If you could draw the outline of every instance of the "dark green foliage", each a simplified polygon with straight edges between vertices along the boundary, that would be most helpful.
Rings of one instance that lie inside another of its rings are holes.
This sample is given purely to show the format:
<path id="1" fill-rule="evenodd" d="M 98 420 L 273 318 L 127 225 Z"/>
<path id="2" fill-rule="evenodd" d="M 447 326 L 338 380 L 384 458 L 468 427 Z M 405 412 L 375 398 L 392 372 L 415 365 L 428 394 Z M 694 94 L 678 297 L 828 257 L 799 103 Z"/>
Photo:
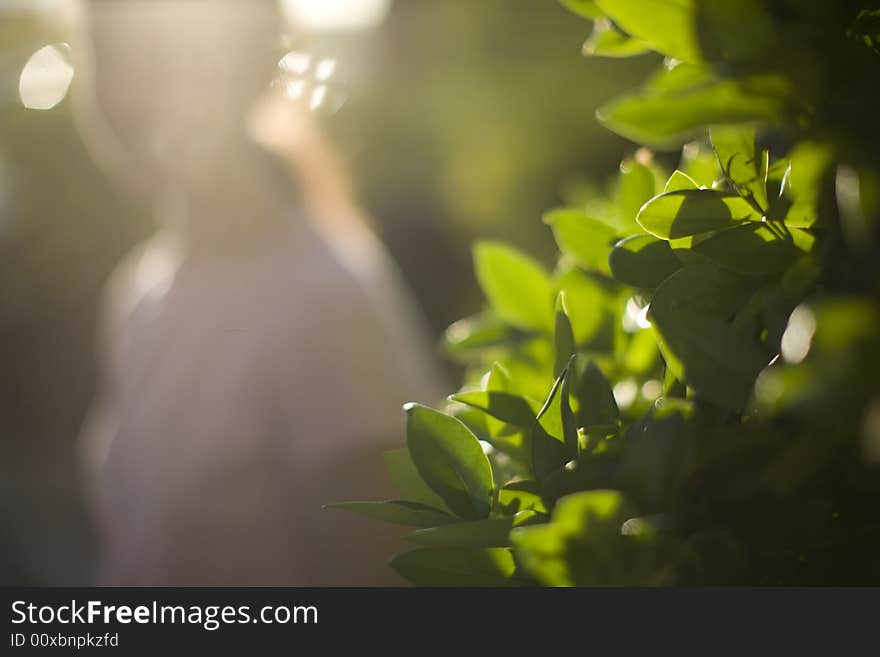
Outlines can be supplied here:
<path id="1" fill-rule="evenodd" d="M 649 147 L 684 147 L 678 167 L 662 168 L 645 150 L 624 162 L 610 196 L 584 207 L 557 209 L 545 215 L 562 253 L 553 273 L 511 247 L 493 243 L 476 246 L 476 271 L 489 305 L 484 315 L 455 324 L 448 333 L 449 351 L 469 366 L 465 384 L 442 412 L 409 406 L 409 452 L 393 452 L 388 461 L 406 502 L 341 505 L 352 511 L 417 527 L 410 540 L 426 547 L 396 557 L 391 565 L 416 584 L 430 585 L 880 584 L 880 329 L 880 188 L 877 15 L 858 1 L 780 0 L 562 0 L 569 9 L 595 23 L 585 48 L 587 54 L 620 57 L 655 50 L 668 58 L 643 88 L 608 104 L 599 114 L 606 126 Z"/>
<path id="2" fill-rule="evenodd" d="M 637 235 L 618 242 L 611 252 L 609 261 L 612 276 L 620 282 L 636 288 L 653 289 L 681 267 L 681 263 L 676 257 L 668 242 L 649 235 Z"/>

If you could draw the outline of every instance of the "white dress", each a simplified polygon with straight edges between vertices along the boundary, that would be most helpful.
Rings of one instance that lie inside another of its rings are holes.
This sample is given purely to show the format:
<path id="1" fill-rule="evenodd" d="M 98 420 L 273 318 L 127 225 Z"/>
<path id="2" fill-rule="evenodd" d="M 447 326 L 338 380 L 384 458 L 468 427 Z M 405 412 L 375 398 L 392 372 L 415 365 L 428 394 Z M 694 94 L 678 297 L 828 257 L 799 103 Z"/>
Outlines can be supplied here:
<path id="1" fill-rule="evenodd" d="M 90 462 L 99 464 L 96 491 L 98 516 L 106 544 L 100 581 L 106 584 L 354 585 L 390 583 L 386 562 L 395 549 L 394 535 L 379 524 L 320 507 L 333 501 L 393 497 L 381 465 L 381 450 L 404 445 L 403 402 L 437 403 L 446 388 L 434 365 L 431 344 L 390 260 L 376 240 L 363 234 L 348 241 L 322 237 L 303 221 L 294 220 L 289 229 L 229 257 L 178 260 L 161 236 L 135 254 L 109 285 L 104 345 L 107 355 L 105 389 L 85 436 Z"/>

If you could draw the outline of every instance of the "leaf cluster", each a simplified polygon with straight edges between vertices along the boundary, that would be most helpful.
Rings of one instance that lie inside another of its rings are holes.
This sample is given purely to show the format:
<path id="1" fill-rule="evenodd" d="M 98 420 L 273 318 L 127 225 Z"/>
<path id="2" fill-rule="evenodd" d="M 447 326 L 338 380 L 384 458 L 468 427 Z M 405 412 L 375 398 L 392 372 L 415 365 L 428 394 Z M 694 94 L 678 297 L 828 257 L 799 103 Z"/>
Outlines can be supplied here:
<path id="1" fill-rule="evenodd" d="M 680 148 L 680 157 L 661 157 L 643 148 L 622 163 L 616 179 L 583 206 L 554 209 L 543 218 L 558 243 L 560 256 L 552 271 L 507 244 L 485 241 L 474 248 L 475 271 L 487 303 L 483 313 L 450 326 L 446 338 L 450 355 L 468 365 L 465 383 L 441 410 L 407 405 L 407 448 L 387 455 L 402 501 L 339 505 L 351 511 L 415 528 L 410 537 L 420 548 L 395 557 L 391 566 L 417 585 L 494 585 L 841 584 L 880 582 L 880 382 L 880 169 L 877 126 L 878 13 L 859 2 L 772 0 L 562 0 L 565 6 L 594 24 L 583 50 L 590 56 L 628 57 L 658 52 L 663 58 L 659 72 L 638 89 L 600 109 L 599 121 L 624 136 L 654 149 Z"/>

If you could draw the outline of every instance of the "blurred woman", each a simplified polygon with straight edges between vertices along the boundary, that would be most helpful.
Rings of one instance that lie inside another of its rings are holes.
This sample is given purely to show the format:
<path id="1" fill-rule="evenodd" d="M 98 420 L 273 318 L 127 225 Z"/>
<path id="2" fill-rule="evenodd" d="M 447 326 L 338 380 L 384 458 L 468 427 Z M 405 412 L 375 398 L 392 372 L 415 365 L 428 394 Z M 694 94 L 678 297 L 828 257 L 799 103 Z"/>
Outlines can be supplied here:
<path id="1" fill-rule="evenodd" d="M 90 0 L 80 4 L 79 87 L 76 91 L 80 122 L 96 157 L 128 188 L 151 199 L 161 230 L 120 268 L 108 286 L 104 317 L 105 386 L 83 435 L 85 453 L 98 472 L 97 507 L 106 547 L 101 583 L 129 585 L 355 585 L 384 583 L 387 575 L 371 566 L 390 554 L 392 535 L 346 514 L 320 510 L 323 503 L 385 494 L 380 451 L 401 442 L 401 403 L 411 398 L 435 402 L 443 389 L 419 318 L 391 263 L 349 199 L 339 163 L 304 111 L 265 93 L 277 65 L 278 16 L 269 0 L 194 2 L 190 0 Z"/>

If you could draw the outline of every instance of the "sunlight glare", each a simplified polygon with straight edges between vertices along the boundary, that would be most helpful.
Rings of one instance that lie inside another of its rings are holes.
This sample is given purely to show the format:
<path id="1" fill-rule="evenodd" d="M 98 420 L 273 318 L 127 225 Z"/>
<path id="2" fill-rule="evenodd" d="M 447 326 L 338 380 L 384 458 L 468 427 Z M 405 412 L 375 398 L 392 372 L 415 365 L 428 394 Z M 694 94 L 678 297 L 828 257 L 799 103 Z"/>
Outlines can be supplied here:
<path id="1" fill-rule="evenodd" d="M 336 60 L 331 58 L 321 60 L 316 66 L 315 71 L 315 79 L 322 82 L 328 81 L 333 75 L 336 69 Z"/>
<path id="2" fill-rule="evenodd" d="M 634 298 L 630 298 L 627 302 L 622 321 L 623 328 L 628 333 L 634 333 L 652 326 L 651 322 L 647 318 L 650 306 L 648 305 L 643 306 Z"/>
<path id="3" fill-rule="evenodd" d="M 324 85 L 320 85 L 313 90 L 309 107 L 313 111 L 319 109 L 323 104 L 326 98 L 327 92 L 327 87 Z"/>
<path id="4" fill-rule="evenodd" d="M 299 79 L 291 80 L 285 82 L 285 90 L 289 98 L 294 99 L 300 98 L 303 94 L 305 89 L 305 80 Z"/>
<path id="5" fill-rule="evenodd" d="M 347 32 L 371 29 L 379 25 L 384 19 L 390 8 L 390 0 L 281 0 L 281 8 L 285 15 L 293 24 L 309 30 L 328 32 Z"/>
<path id="6" fill-rule="evenodd" d="M 292 75 L 304 75 L 310 67 L 312 58 L 310 54 L 295 51 L 291 51 L 282 57 L 278 65 L 283 72 Z"/>
<path id="7" fill-rule="evenodd" d="M 27 109 L 42 110 L 50 110 L 62 102 L 67 95 L 74 76 L 74 69 L 71 63 L 67 44 L 52 44 L 37 50 L 30 58 L 23 68 L 19 80 L 19 94 L 22 105 Z"/>

